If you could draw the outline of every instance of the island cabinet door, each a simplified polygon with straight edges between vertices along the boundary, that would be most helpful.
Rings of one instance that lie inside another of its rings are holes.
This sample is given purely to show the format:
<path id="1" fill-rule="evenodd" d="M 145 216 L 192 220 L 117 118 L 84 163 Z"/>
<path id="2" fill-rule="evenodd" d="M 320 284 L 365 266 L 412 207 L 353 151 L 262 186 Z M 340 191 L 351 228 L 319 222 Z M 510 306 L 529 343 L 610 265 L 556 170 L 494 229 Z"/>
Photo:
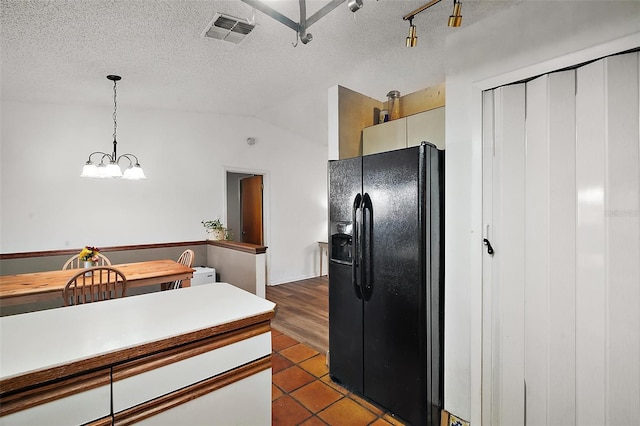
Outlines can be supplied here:
<path id="1" fill-rule="evenodd" d="M 111 377 L 109 368 L 99 371 L 70 378 L 58 380 L 50 384 L 14 393 L 0 398 L 0 425 L 34 425 L 57 424 L 71 425 L 90 424 L 111 424 L 110 385 Z"/>
<path id="2" fill-rule="evenodd" d="M 169 416 L 169 412 L 180 413 L 178 418 L 184 423 L 198 423 L 199 407 L 208 414 L 225 412 L 234 406 L 224 396 L 231 391 L 240 404 L 240 411 L 250 411 L 252 405 L 260 407 L 260 417 L 265 414 L 262 405 L 267 404 L 268 424 L 270 420 L 271 386 L 271 336 L 269 324 L 260 325 L 234 331 L 163 351 L 114 367 L 112 375 L 113 385 L 113 408 L 115 424 L 131 424 L 147 419 L 152 423 Z M 241 392 L 237 394 L 232 389 L 236 389 Z"/>

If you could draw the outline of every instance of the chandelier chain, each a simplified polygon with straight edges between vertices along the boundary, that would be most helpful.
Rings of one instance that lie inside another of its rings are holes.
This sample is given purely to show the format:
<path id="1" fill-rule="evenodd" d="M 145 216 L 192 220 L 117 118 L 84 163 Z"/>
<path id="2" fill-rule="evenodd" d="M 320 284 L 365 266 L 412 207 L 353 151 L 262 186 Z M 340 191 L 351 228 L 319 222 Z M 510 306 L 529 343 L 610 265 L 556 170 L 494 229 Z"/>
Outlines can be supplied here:
<path id="1" fill-rule="evenodd" d="M 113 117 L 114 125 L 113 138 L 114 142 L 116 141 L 117 123 L 117 101 L 116 103 L 117 92 L 116 88 L 117 84 L 115 80 L 114 82 L 114 86 L 113 90 L 114 94 L 114 108 Z"/>

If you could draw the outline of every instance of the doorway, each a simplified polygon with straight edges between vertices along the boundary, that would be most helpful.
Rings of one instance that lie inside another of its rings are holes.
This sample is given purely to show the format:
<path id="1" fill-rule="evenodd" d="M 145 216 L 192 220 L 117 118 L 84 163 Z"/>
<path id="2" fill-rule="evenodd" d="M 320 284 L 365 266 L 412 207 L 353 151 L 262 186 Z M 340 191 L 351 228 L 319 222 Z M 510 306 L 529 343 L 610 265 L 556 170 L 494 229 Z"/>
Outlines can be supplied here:
<path id="1" fill-rule="evenodd" d="M 227 226 L 229 230 L 229 239 L 233 241 L 244 242 L 263 246 L 265 241 L 264 198 L 264 177 L 263 173 L 240 172 L 227 170 L 226 175 Z"/>

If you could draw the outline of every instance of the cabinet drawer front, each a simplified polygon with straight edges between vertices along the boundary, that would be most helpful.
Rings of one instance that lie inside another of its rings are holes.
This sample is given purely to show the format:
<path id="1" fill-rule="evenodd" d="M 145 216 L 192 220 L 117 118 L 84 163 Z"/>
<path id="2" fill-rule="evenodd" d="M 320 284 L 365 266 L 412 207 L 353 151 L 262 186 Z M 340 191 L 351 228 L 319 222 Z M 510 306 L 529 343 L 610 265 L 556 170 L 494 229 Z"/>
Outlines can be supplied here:
<path id="1" fill-rule="evenodd" d="M 110 387 L 108 384 L 48 402 L 40 404 L 0 417 L 0 425 L 74 425 L 85 424 L 100 418 L 110 416 Z"/>
<path id="2" fill-rule="evenodd" d="M 184 419 L 188 418 L 191 424 L 244 425 L 271 425 L 271 369 L 268 369 L 193 400 L 175 407 L 143 421 L 137 424 L 144 425 L 173 425 L 184 424 Z"/>
<path id="3" fill-rule="evenodd" d="M 271 332 L 261 334 L 204 352 L 169 363 L 156 368 L 147 370 L 139 363 L 130 369 L 143 370 L 140 374 L 129 375 L 126 369 L 117 371 L 125 378 L 119 380 L 114 368 L 113 397 L 113 409 L 115 413 L 136 405 L 230 370 L 242 365 L 271 354 Z M 181 359 L 180 353 L 172 355 Z M 153 359 L 150 363 L 157 363 L 157 359 Z"/>
<path id="4" fill-rule="evenodd" d="M 114 416 L 114 426 L 121 426 L 148 424 L 173 426 L 178 424 L 210 425 L 271 425 L 271 383 L 272 371 L 269 357 L 251 363 L 145 403 L 119 413 Z"/>
<path id="5" fill-rule="evenodd" d="M 105 369 L 78 376 L 58 380 L 42 386 L 4 395 L 0 399 L 0 425 L 73 424 L 84 424 L 111 415 L 110 398 L 110 370 Z"/>

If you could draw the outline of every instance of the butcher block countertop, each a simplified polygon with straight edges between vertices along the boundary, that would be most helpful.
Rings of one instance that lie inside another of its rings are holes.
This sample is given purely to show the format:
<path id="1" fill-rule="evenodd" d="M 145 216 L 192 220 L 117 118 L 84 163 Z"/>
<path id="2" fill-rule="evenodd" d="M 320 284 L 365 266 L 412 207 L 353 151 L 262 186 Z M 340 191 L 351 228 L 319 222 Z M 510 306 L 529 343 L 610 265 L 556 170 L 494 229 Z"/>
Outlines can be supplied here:
<path id="1" fill-rule="evenodd" d="M 275 304 L 226 283 L 216 283 L 207 285 L 179 289 L 55 309 L 4 317 L 0 318 L 0 392 L 3 393 L 85 371 L 101 368 L 177 346 L 184 342 L 207 338 L 256 324 L 268 322 L 273 318 Z"/>
<path id="2" fill-rule="evenodd" d="M 81 270 L 77 269 L 60 270 L 0 276 L 0 306 L 9 306 L 15 304 L 54 299 L 61 299 L 63 289 L 70 278 Z M 164 283 L 181 279 L 184 287 L 188 287 L 193 273 L 193 269 L 169 259 L 110 265 L 121 271 L 127 278 L 127 288 Z"/>

